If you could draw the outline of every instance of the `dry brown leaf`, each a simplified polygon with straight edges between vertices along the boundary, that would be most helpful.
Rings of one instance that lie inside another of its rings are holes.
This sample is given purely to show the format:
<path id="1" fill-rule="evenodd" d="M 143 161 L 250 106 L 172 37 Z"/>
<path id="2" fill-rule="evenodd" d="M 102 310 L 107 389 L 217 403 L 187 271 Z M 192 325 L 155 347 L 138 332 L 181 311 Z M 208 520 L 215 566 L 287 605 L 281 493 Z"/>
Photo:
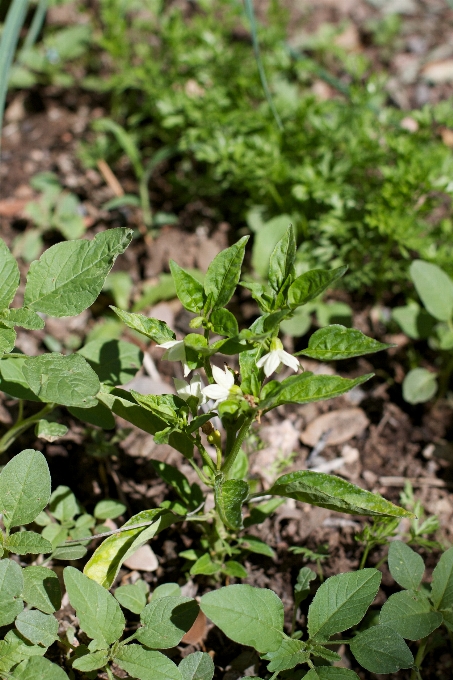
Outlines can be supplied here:
<path id="1" fill-rule="evenodd" d="M 362 409 L 358 408 L 349 408 L 329 412 L 320 416 L 310 423 L 302 434 L 301 439 L 303 443 L 309 446 L 315 446 L 319 441 L 323 435 L 326 435 L 326 444 L 332 445 L 345 443 L 354 437 L 359 436 L 368 427 L 369 421 Z"/>

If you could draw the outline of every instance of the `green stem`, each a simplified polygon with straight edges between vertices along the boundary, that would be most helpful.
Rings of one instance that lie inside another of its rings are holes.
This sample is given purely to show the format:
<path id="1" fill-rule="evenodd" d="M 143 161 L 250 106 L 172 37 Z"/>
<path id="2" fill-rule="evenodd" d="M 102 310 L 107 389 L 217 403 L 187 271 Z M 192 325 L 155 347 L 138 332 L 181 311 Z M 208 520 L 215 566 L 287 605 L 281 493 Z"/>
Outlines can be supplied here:
<path id="1" fill-rule="evenodd" d="M 417 680 L 421 679 L 420 672 L 420 667 L 425 657 L 428 640 L 428 636 L 420 640 L 420 645 L 414 662 L 414 666 L 412 669 L 411 676 L 410 680 Z"/>
<path id="2" fill-rule="evenodd" d="M 109 679 L 110 680 L 114 680 L 114 676 L 109 666 L 105 666 L 104 670 L 105 670 Z"/>
<path id="3" fill-rule="evenodd" d="M 201 440 L 197 440 L 196 445 L 199 451 L 201 457 L 205 465 L 207 465 L 213 472 L 217 471 L 214 463 L 206 450 L 201 442 Z"/>
<path id="4" fill-rule="evenodd" d="M 226 431 L 225 457 L 227 458 L 231 451 L 233 447 L 236 440 L 237 430 L 238 429 L 232 428 L 227 428 Z"/>
<path id="5" fill-rule="evenodd" d="M 17 425 L 21 420 L 22 422 L 23 416 L 24 406 L 24 402 L 21 398 L 18 402 L 18 412 L 16 422 Z"/>
<path id="6" fill-rule="evenodd" d="M 362 570 L 365 566 L 371 547 L 371 543 L 367 543 L 362 556 L 359 567 L 359 570 Z"/>
<path id="7" fill-rule="evenodd" d="M 44 416 L 53 410 L 57 404 L 51 402 L 50 404 L 46 404 L 44 408 L 36 414 L 24 420 L 20 420 L 0 438 L 0 454 L 5 452 L 20 434 L 40 420 Z"/>
<path id="8" fill-rule="evenodd" d="M 189 462 L 193 468 L 196 472 L 200 479 L 204 484 L 208 486 L 212 486 L 212 484 L 210 480 L 205 476 L 203 472 L 197 464 L 191 459 L 189 459 Z"/>
<path id="9" fill-rule="evenodd" d="M 234 463 L 243 442 L 245 438 L 248 433 L 255 416 L 250 416 L 244 421 L 237 434 L 236 439 L 230 452 L 226 459 L 222 469 L 222 471 L 226 478 L 231 468 Z"/>

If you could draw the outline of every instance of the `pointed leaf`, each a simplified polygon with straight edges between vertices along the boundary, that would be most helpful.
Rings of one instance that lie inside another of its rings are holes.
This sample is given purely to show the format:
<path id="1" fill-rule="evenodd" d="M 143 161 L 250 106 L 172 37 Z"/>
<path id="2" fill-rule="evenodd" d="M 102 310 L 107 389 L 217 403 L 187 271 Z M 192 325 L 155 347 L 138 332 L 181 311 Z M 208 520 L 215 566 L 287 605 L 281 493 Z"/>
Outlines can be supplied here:
<path id="1" fill-rule="evenodd" d="M 89 637 L 97 641 L 102 648 L 106 648 L 121 637 L 125 624 L 125 619 L 118 603 L 112 595 L 104 588 L 73 567 L 66 567 L 63 573 L 64 579 L 70 602 L 76 611 L 81 627 Z"/>
<path id="2" fill-rule="evenodd" d="M 44 320 L 34 311 L 24 308 L 17 309 L 13 309 L 3 310 L 0 314 L 0 319 L 1 323 L 10 328 L 18 326 L 31 330 L 36 330 L 44 328 Z"/>
<path id="3" fill-rule="evenodd" d="M 119 501 L 111 499 L 104 499 L 98 503 L 95 507 L 94 512 L 94 517 L 99 520 L 111 519 L 115 519 L 124 513 L 127 509 L 125 505 Z"/>
<path id="4" fill-rule="evenodd" d="M 111 385 L 121 385 L 130 381 L 141 367 L 143 359 L 143 352 L 134 344 L 120 340 L 113 339 L 109 340 L 95 340 L 87 344 L 77 352 L 85 358 L 96 373 L 101 382 Z"/>
<path id="5" fill-rule="evenodd" d="M 338 324 L 334 324 L 318 330 L 310 337 L 308 349 L 298 352 L 296 356 L 302 355 L 322 361 L 326 361 L 344 359 L 363 355 L 387 349 L 393 345 L 381 343 L 373 339 L 366 336 L 357 329 L 347 328 Z"/>
<path id="6" fill-rule="evenodd" d="M 38 402 L 42 401 L 30 388 L 23 372 L 24 363 L 30 358 L 25 355 L 23 356 L 3 356 L 0 361 L 0 371 L 1 375 L 0 384 L 0 389 L 6 393 L 18 399 L 21 399 Z"/>
<path id="7" fill-rule="evenodd" d="M 432 589 L 431 598 L 435 608 L 441 610 L 445 610 L 453 608 L 453 546 L 441 555 L 438 563 L 433 572 L 432 581 Z"/>
<path id="8" fill-rule="evenodd" d="M 116 589 L 114 595 L 115 597 L 121 605 L 123 607 L 136 614 L 140 614 L 146 606 L 147 599 L 145 591 L 135 584 L 129 584 L 127 585 L 121 586 Z"/>
<path id="9" fill-rule="evenodd" d="M 296 242 L 294 228 L 290 226 L 281 240 L 276 245 L 270 258 L 269 269 L 269 284 L 274 291 L 278 293 L 289 275 L 292 273 L 296 254 Z"/>
<path id="10" fill-rule="evenodd" d="M 388 555 L 388 564 L 390 572 L 395 581 L 403 588 L 415 590 L 419 587 L 421 581 L 425 570 L 425 566 L 422 557 L 403 542 L 397 540 L 390 543 Z"/>
<path id="11" fill-rule="evenodd" d="M 115 663 L 132 677 L 142 680 L 182 680 L 182 675 L 175 663 L 163 654 L 159 652 L 146 649 L 136 644 L 130 644 L 119 648 L 113 659 Z"/>
<path id="12" fill-rule="evenodd" d="M 45 613 L 50 614 L 58 610 L 61 605 L 61 590 L 57 574 L 51 569 L 40 566 L 29 566 L 22 570 L 24 584 L 23 589 L 23 596 L 28 605 L 36 608 Z"/>
<path id="13" fill-rule="evenodd" d="M 219 309 L 223 307 L 228 303 L 232 296 L 240 279 L 241 269 L 246 244 L 248 240 L 249 236 L 244 236 L 235 244 L 219 253 L 210 264 L 206 273 L 204 284 L 204 290 L 207 297 L 211 295 L 211 304 L 213 309 Z"/>
<path id="14" fill-rule="evenodd" d="M 32 391 L 44 402 L 84 408 L 95 406 L 97 402 L 95 395 L 100 391 L 100 383 L 96 374 L 84 358 L 76 354 L 66 356 L 56 353 L 51 353 L 29 358 L 25 361 L 23 368 L 24 375 Z"/>
<path id="15" fill-rule="evenodd" d="M 172 260 L 170 260 L 170 269 L 175 285 L 177 295 L 182 304 L 187 310 L 198 314 L 203 308 L 206 297 L 204 291 L 203 285 L 190 274 L 180 267 Z"/>
<path id="16" fill-rule="evenodd" d="M 354 379 L 343 378 L 339 376 L 335 376 L 320 374 L 315 375 L 307 371 L 307 372 L 287 378 L 268 393 L 265 389 L 264 398 L 260 403 L 260 408 L 265 409 L 273 408 L 279 405 L 287 403 L 297 403 L 302 404 L 322 400 L 326 400 L 345 393 L 370 379 L 375 374 L 367 374 Z"/>
<path id="17" fill-rule="evenodd" d="M 304 680 L 359 680 L 358 675 L 352 670 L 341 668 L 322 666 L 311 670 L 304 676 Z"/>
<path id="18" fill-rule="evenodd" d="M 243 528 L 242 513 L 242 506 L 249 493 L 249 486 L 247 482 L 234 479 L 223 481 L 223 475 L 219 475 L 215 485 L 215 501 L 217 510 L 222 520 L 226 526 L 233 530 L 239 530 Z"/>
<path id="19" fill-rule="evenodd" d="M 410 267 L 410 274 L 419 295 L 425 307 L 430 314 L 440 321 L 449 321 L 453 315 L 453 282 L 447 274 L 437 265 L 419 260 L 414 260 Z"/>
<path id="20" fill-rule="evenodd" d="M 380 614 L 379 621 L 381 624 L 388 625 L 404 638 L 415 641 L 423 638 L 429 635 L 442 624 L 442 614 L 432 611 L 429 600 L 424 595 L 411 590 L 407 590 L 391 595 L 382 607 Z"/>
<path id="21" fill-rule="evenodd" d="M 234 337 L 238 335 L 239 331 L 238 323 L 235 316 L 228 310 L 223 308 L 214 310 L 210 317 L 210 322 L 212 325 L 212 332 L 219 335 L 231 337 Z"/>
<path id="22" fill-rule="evenodd" d="M 44 554 L 53 552 L 51 543 L 36 532 L 28 531 L 19 531 L 9 536 L 5 541 L 5 548 L 11 552 L 21 555 L 32 554 Z"/>
<path id="23" fill-rule="evenodd" d="M 157 319 L 147 317 L 141 314 L 127 312 L 111 305 L 111 308 L 124 323 L 130 328 L 142 334 L 159 344 L 176 339 L 175 333 L 170 329 L 166 323 Z"/>
<path id="24" fill-rule="evenodd" d="M 15 669 L 11 677 L 15 680 L 37 680 L 37 678 L 45 678 L 45 680 L 69 680 L 67 674 L 58 666 L 47 659 L 42 657 L 32 657 L 21 662 Z"/>
<path id="25" fill-rule="evenodd" d="M 3 515 L 4 524 L 9 528 L 32 522 L 44 508 L 50 499 L 51 481 L 48 465 L 42 453 L 28 448 L 15 456 L 3 469 L 0 475 L 0 511 Z"/>
<path id="26" fill-rule="evenodd" d="M 0 241 L 0 309 L 7 309 L 13 300 L 20 281 L 20 274 L 18 265 L 15 258 L 11 253 L 6 244 L 1 238 Z"/>
<path id="27" fill-rule="evenodd" d="M 182 680 L 212 680 L 215 669 L 214 663 L 210 655 L 204 652 L 199 651 L 190 654 L 182 659 L 178 667 L 182 676 Z"/>
<path id="28" fill-rule="evenodd" d="M 298 607 L 301 602 L 305 600 L 308 596 L 310 592 L 310 582 L 317 578 L 317 574 L 307 567 L 304 567 L 300 569 L 297 579 L 297 582 L 294 588 L 294 594 L 295 606 Z"/>
<path id="29" fill-rule="evenodd" d="M 291 285 L 288 291 L 288 303 L 290 307 L 294 308 L 305 304 L 319 295 L 327 289 L 333 283 L 344 275 L 347 270 L 347 266 L 343 266 L 330 271 L 318 269 L 312 270 L 305 273 L 298 277 Z"/>
<path id="30" fill-rule="evenodd" d="M 275 483 L 266 493 L 271 495 L 289 497 L 299 501 L 341 512 L 369 516 L 408 517 L 413 517 L 412 513 L 394 505 L 379 495 L 364 490 L 336 476 L 305 470 L 287 474 L 277 479 Z"/>
<path id="31" fill-rule="evenodd" d="M 16 627 L 20 633 L 34 644 L 38 644 L 43 646 L 48 647 L 58 638 L 58 620 L 51 614 L 46 614 L 36 610 L 28 610 L 20 613 L 15 620 Z"/>
<path id="32" fill-rule="evenodd" d="M 392 628 L 386 625 L 381 624 L 367 629 L 354 637 L 350 644 L 350 648 L 354 656 L 361 666 L 371 672 L 379 674 L 395 673 L 399 670 L 412 667 L 414 660 L 411 652 L 402 637 Z"/>
<path id="33" fill-rule="evenodd" d="M 310 653 L 307 649 L 307 645 L 299 640 L 284 638 L 282 641 L 281 646 L 275 651 L 269 652 L 262 657 L 270 662 L 267 670 L 270 672 L 278 672 L 294 668 L 296 665 L 307 662 L 310 657 Z"/>
<path id="34" fill-rule="evenodd" d="M 104 282 L 118 255 L 126 249 L 132 238 L 133 230 L 118 228 L 114 228 L 97 234 L 92 241 L 82 240 L 61 242 L 46 250 L 38 261 L 32 263 L 28 273 L 24 296 L 24 305 L 33 310 L 45 313 L 51 316 L 60 317 L 77 315 L 90 306 L 95 301 L 102 289 Z"/>
<path id="35" fill-rule="evenodd" d="M 276 651 L 280 647 L 283 637 L 283 620 L 284 616 L 283 603 L 273 591 L 263 588 L 255 588 L 248 585 L 239 584 L 221 588 L 203 595 L 200 602 L 200 608 L 230 639 L 241 644 L 253 647 L 260 653 Z"/>
<path id="36" fill-rule="evenodd" d="M 79 657 L 73 662 L 72 666 L 78 670 L 82 672 L 87 673 L 91 671 L 100 669 L 106 666 L 109 660 L 109 655 L 107 651 L 103 650 L 99 650 Z"/>
<path id="37" fill-rule="evenodd" d="M 155 649 L 167 649 L 178 645 L 185 634 L 193 625 L 197 617 L 199 610 L 197 602 L 191 598 L 185 597 L 163 597 L 151 601 L 143 610 L 140 617 L 143 627 L 138 629 L 137 638 L 142 644 Z"/>

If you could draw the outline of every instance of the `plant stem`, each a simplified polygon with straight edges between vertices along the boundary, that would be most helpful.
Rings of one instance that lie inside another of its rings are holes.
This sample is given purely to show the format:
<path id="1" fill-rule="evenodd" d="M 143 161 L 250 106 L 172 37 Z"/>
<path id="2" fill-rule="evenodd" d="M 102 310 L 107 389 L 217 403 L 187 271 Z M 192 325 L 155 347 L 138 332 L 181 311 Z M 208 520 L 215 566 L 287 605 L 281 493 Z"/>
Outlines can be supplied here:
<path id="1" fill-rule="evenodd" d="M 420 673 L 420 667 L 423 662 L 424 658 L 426 654 L 426 649 L 428 641 L 428 636 L 420 640 L 420 645 L 414 662 L 414 666 L 412 669 L 411 676 L 410 680 L 418 680 L 421 678 Z"/>
<path id="2" fill-rule="evenodd" d="M 226 478 L 238 454 L 242 444 L 249 430 L 255 416 L 250 416 L 244 421 L 237 434 L 236 439 L 230 452 L 226 459 L 222 469 L 222 471 Z"/>
<path id="3" fill-rule="evenodd" d="M 114 680 L 114 676 L 109 666 L 106 666 L 105 669 L 107 673 L 109 680 Z"/>
<path id="4" fill-rule="evenodd" d="M 199 451 L 201 457 L 205 465 L 206 465 L 214 472 L 216 472 L 216 468 L 214 463 L 206 450 L 201 442 L 201 439 L 200 439 L 196 441 L 196 445 Z"/>
<path id="5" fill-rule="evenodd" d="M 6 432 L 0 439 L 0 454 L 5 452 L 20 434 L 40 420 L 44 416 L 50 412 L 55 408 L 55 403 L 45 404 L 43 409 L 34 415 L 26 419 L 17 421 L 15 425 Z"/>
<path id="6" fill-rule="evenodd" d="M 371 543 L 367 543 L 362 556 L 359 567 L 359 570 L 362 570 L 365 566 L 371 547 Z"/>

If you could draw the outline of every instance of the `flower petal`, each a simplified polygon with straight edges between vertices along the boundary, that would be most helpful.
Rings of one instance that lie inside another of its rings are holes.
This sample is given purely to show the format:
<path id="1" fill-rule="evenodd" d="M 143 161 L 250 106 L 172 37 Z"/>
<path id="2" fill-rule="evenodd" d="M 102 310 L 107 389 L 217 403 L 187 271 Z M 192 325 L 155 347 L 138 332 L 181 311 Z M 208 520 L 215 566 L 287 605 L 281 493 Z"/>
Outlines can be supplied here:
<path id="1" fill-rule="evenodd" d="M 167 349 L 169 349 L 180 343 L 182 341 L 175 340 L 171 340 L 173 341 L 168 341 L 164 343 L 159 344 L 158 346 Z"/>
<path id="2" fill-rule="evenodd" d="M 223 370 L 213 364 L 212 369 L 213 376 L 216 383 L 229 391 L 234 384 L 234 377 L 232 373 L 227 369 Z"/>
<path id="3" fill-rule="evenodd" d="M 279 350 L 280 361 L 296 372 L 298 371 L 300 366 L 299 362 L 296 357 L 283 350 Z"/>
<path id="4" fill-rule="evenodd" d="M 185 401 L 191 396 L 191 387 L 186 381 L 177 378 L 173 378 L 174 385 L 178 395 L 181 398 Z"/>
<path id="5" fill-rule="evenodd" d="M 279 354 L 279 350 L 274 350 L 267 355 L 266 361 L 264 365 L 264 372 L 267 378 L 279 368 L 281 362 Z"/>
<path id="6" fill-rule="evenodd" d="M 203 394 L 210 399 L 217 400 L 221 401 L 227 399 L 229 395 L 229 390 L 222 386 L 217 384 L 213 385 L 210 385 L 202 389 Z"/>

